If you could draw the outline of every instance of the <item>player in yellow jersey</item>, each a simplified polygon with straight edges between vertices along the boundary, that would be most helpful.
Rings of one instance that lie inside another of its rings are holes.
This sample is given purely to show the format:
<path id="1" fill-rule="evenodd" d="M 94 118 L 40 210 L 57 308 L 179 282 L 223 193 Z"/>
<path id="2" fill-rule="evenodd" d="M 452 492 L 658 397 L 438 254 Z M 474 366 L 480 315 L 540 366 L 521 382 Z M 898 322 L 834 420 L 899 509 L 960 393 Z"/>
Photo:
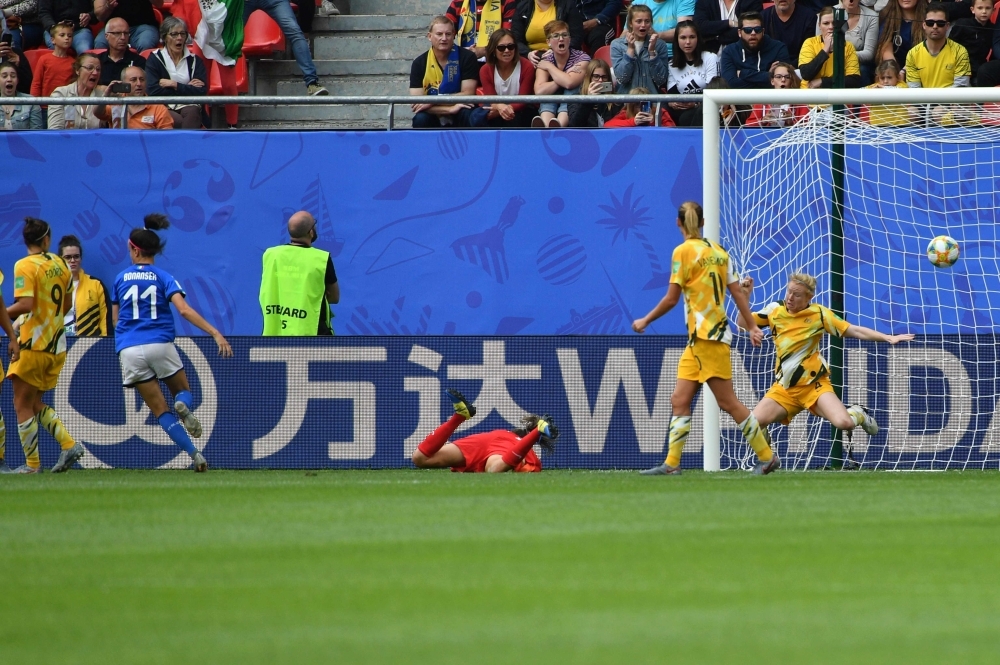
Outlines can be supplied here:
<path id="1" fill-rule="evenodd" d="M 730 352 L 731 332 L 724 304 L 725 290 L 728 289 L 742 316 L 749 320 L 751 315 L 747 297 L 738 280 L 731 272 L 728 253 L 716 243 L 702 237 L 703 215 L 700 205 L 690 201 L 679 207 L 677 223 L 686 240 L 673 251 L 671 280 L 666 295 L 646 316 L 633 322 L 634 331 L 642 334 L 648 325 L 668 312 L 684 297 L 689 341 L 679 362 L 676 385 L 671 398 L 672 416 L 670 424 L 667 459 L 660 465 L 641 472 L 645 475 L 676 475 L 681 473 L 680 458 L 690 429 L 692 400 L 703 383 L 707 383 L 721 408 L 734 418 L 759 460 L 754 469 L 757 474 L 767 474 L 779 468 L 781 463 L 769 446 L 766 434 L 748 408 L 739 401 L 733 388 Z M 759 346 L 764 334 L 752 321 L 748 328 L 753 345 Z"/>
<path id="2" fill-rule="evenodd" d="M 61 454 L 52 472 L 66 471 L 85 453 L 84 448 L 71 437 L 52 408 L 42 402 L 42 393 L 55 388 L 66 356 L 64 317 L 72 303 L 72 275 L 65 261 L 57 255 L 48 252 L 51 242 L 51 230 L 47 222 L 26 216 L 22 234 L 29 254 L 15 264 L 14 302 L 6 311 L 10 318 L 26 315 L 20 327 L 20 357 L 9 365 L 8 376 L 13 383 L 15 411 L 18 419 L 18 432 L 27 463 L 18 469 L 18 473 L 37 473 L 41 471 L 38 449 L 38 427 L 39 423 L 59 442 Z"/>
<path id="3" fill-rule="evenodd" d="M 859 425 L 870 435 L 876 434 L 880 428 L 864 407 L 853 405 L 847 409 L 836 394 L 829 378 L 829 368 L 819 349 L 823 334 L 896 344 L 914 339 L 914 334 L 887 335 L 865 327 L 849 324 L 824 306 L 810 302 L 816 290 L 816 278 L 798 271 L 790 276 L 784 300 L 771 303 L 748 318 L 741 311 L 738 325 L 770 326 L 776 350 L 777 364 L 774 384 L 756 406 L 753 412 L 762 428 L 779 421 L 786 425 L 804 408 L 829 421 L 833 426 L 851 433 Z M 748 300 L 753 286 L 753 280 L 749 277 L 743 280 L 742 285 Z"/>

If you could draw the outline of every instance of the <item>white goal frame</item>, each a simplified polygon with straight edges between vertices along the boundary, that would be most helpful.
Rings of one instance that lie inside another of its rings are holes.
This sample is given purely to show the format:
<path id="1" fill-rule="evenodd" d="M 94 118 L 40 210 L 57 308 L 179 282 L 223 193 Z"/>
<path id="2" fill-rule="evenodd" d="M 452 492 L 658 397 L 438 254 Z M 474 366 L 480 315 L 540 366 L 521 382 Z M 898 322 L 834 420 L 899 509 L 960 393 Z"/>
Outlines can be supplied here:
<path id="1" fill-rule="evenodd" d="M 717 243 L 721 234 L 721 175 L 720 108 L 725 105 L 779 104 L 826 105 L 870 104 L 877 105 L 966 104 L 1000 103 L 1000 86 L 989 88 L 826 89 L 772 90 L 706 89 L 703 93 L 703 191 L 704 235 Z M 704 414 L 703 467 L 705 471 L 719 471 L 721 467 L 721 412 L 711 390 L 704 390 L 702 394 Z"/>

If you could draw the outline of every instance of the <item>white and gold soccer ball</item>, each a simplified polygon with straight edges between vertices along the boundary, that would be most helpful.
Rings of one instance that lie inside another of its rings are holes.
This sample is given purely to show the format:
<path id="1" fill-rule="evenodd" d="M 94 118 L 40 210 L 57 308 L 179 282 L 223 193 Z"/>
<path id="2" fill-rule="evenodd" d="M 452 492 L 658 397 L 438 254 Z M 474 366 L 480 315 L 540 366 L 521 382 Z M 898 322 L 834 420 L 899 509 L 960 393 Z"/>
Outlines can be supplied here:
<path id="1" fill-rule="evenodd" d="M 927 248 L 927 255 L 930 262 L 937 268 L 945 268 L 950 267 L 958 261 L 960 254 L 960 249 L 958 243 L 951 237 L 944 235 L 939 235 L 931 240 Z"/>

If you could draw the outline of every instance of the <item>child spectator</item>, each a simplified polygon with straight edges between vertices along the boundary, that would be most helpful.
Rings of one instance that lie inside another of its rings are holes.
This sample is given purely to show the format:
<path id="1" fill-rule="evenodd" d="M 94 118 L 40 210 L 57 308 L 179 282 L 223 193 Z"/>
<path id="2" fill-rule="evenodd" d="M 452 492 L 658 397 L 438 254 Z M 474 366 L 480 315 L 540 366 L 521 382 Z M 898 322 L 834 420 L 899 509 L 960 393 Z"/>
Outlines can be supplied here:
<path id="1" fill-rule="evenodd" d="M 74 59 L 71 54 L 71 48 L 73 37 L 73 22 L 63 21 L 50 26 L 49 33 L 53 43 L 53 51 L 42 55 L 38 60 L 35 67 L 31 90 L 31 95 L 37 97 L 48 97 L 57 88 L 68 84 L 75 79 L 74 64 Z"/>
<path id="2" fill-rule="evenodd" d="M 755 104 L 746 126 L 751 127 L 761 127 L 782 128 L 791 126 L 808 113 L 808 107 L 804 105 L 793 105 L 785 104 L 779 105 Z M 795 69 L 790 63 L 778 62 L 771 66 L 770 75 L 773 88 L 777 90 L 800 88 L 801 80 L 797 74 Z"/>
<path id="3" fill-rule="evenodd" d="M 38 0 L 39 16 L 43 28 L 47 31 L 57 22 L 68 22 L 74 27 L 72 43 L 72 47 L 76 54 L 81 54 L 93 48 L 94 42 L 94 36 L 89 26 L 97 23 L 91 0 Z M 45 39 L 46 44 L 50 49 L 53 45 L 51 39 L 48 35 Z"/>
<path id="4" fill-rule="evenodd" d="M 903 126 L 911 123 L 911 117 L 906 105 L 871 105 L 864 108 L 868 115 L 867 121 L 873 126 Z M 907 84 L 900 79 L 900 68 L 895 60 L 883 60 L 876 69 L 876 82 L 867 88 L 908 88 Z M 861 117 L 864 119 L 864 112 Z"/>
<path id="5" fill-rule="evenodd" d="M 954 22 L 949 36 L 951 40 L 965 47 L 968 53 L 971 67 L 973 85 L 976 85 L 976 79 L 979 69 L 986 61 L 992 47 L 995 26 L 991 18 L 993 10 L 993 0 L 974 0 L 972 7 L 972 18 L 960 18 Z M 996 59 L 1000 54 L 993 54 Z"/>
<path id="6" fill-rule="evenodd" d="M 613 118 L 605 123 L 603 127 L 610 128 L 635 127 L 650 126 L 654 125 L 654 111 L 650 102 L 641 102 L 639 103 L 629 103 Z M 676 126 L 664 107 L 660 115 L 660 125 L 667 127 Z M 642 87 L 630 89 L 629 94 L 636 95 L 649 94 L 649 90 Z"/>

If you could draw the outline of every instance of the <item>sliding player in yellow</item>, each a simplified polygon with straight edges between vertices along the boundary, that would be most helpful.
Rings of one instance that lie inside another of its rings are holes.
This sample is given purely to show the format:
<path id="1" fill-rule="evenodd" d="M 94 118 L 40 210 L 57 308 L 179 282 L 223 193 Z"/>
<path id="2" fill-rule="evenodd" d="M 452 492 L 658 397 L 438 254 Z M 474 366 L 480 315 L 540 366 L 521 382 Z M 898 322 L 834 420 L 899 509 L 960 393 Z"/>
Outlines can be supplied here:
<path id="1" fill-rule="evenodd" d="M 37 473 L 41 471 L 38 449 L 38 425 L 42 425 L 60 445 L 61 455 L 51 471 L 58 473 L 68 470 L 85 453 L 84 448 L 71 437 L 52 408 L 42 402 L 42 394 L 55 388 L 66 357 L 64 318 L 72 302 L 72 274 L 62 257 L 48 252 L 51 242 L 51 229 L 47 222 L 26 216 L 22 235 L 29 254 L 15 263 L 14 303 L 6 309 L 11 320 L 27 314 L 20 328 L 20 357 L 9 365 L 7 374 L 13 385 L 15 411 L 18 419 L 18 432 L 27 463 L 17 469 L 16 473 Z"/>
<path id="2" fill-rule="evenodd" d="M 780 462 L 769 446 L 766 434 L 748 408 L 738 400 L 733 388 L 730 349 L 732 335 L 724 306 L 725 288 L 729 291 L 743 318 L 750 321 L 751 315 L 747 295 L 739 285 L 738 278 L 731 273 L 728 253 L 716 243 L 702 237 L 703 215 L 701 207 L 697 203 L 689 201 L 680 206 L 677 222 L 686 240 L 673 251 L 671 280 L 666 295 L 646 316 L 633 322 L 633 331 L 642 334 L 648 325 L 668 312 L 684 297 L 689 340 L 678 366 L 676 385 L 671 400 L 673 413 L 670 423 L 667 458 L 663 464 L 641 472 L 645 475 L 677 475 L 681 473 L 680 464 L 681 454 L 690 430 L 692 401 L 702 384 L 707 383 L 722 410 L 730 414 L 739 425 L 747 441 L 759 458 L 753 472 L 764 475 L 780 468 Z M 754 346 L 760 346 L 764 333 L 751 321 L 747 328 Z"/>
<path id="3" fill-rule="evenodd" d="M 914 334 L 888 335 L 863 327 L 849 324 L 824 306 L 810 302 L 816 290 L 816 278 L 798 271 L 790 276 L 784 300 L 773 302 L 747 318 L 741 311 L 738 322 L 741 327 L 770 326 L 776 350 L 777 364 L 774 384 L 755 407 L 753 413 L 762 428 L 779 421 L 786 425 L 804 408 L 827 420 L 835 427 L 846 431 L 849 437 L 855 427 L 861 426 L 868 435 L 875 435 L 880 427 L 863 406 L 845 407 L 834 391 L 829 376 L 829 367 L 819 350 L 823 334 L 896 344 L 914 339 Z M 753 279 L 748 277 L 741 284 L 748 300 L 752 290 Z"/>

